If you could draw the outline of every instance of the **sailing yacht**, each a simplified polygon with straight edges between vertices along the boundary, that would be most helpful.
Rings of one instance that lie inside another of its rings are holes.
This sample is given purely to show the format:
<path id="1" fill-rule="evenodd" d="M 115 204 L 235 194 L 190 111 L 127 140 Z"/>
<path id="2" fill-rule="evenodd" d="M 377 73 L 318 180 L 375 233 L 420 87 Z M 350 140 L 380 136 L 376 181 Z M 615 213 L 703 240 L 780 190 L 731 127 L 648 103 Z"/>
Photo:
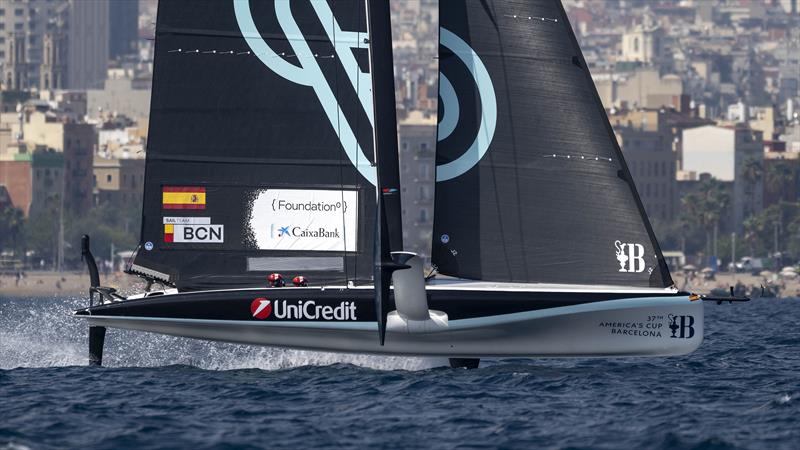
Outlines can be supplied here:
<path id="1" fill-rule="evenodd" d="M 199 6 L 191 0 L 159 0 L 141 239 L 127 271 L 149 281 L 145 292 L 126 297 L 100 285 L 86 236 L 83 247 L 92 278 L 90 306 L 73 313 L 90 326 L 90 362 L 100 365 L 106 328 L 111 327 L 238 343 L 328 351 L 450 357 L 454 366 L 476 367 L 479 358 L 514 356 L 640 356 L 679 355 L 694 351 L 703 339 L 703 298 L 677 291 L 560 0 L 440 1 L 439 112 L 432 262 L 436 274 L 425 274 L 420 256 L 403 251 L 399 170 L 389 0 L 213 0 Z"/>

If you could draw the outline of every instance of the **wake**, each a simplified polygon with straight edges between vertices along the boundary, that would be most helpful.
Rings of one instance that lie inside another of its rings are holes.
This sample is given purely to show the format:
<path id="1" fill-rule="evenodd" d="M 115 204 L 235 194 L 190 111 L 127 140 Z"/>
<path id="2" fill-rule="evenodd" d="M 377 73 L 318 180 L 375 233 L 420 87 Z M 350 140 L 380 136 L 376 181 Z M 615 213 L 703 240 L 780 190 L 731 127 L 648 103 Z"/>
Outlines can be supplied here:
<path id="1" fill-rule="evenodd" d="M 321 366 L 342 363 L 378 370 L 422 370 L 447 364 L 446 358 L 422 358 L 330 353 L 249 346 L 205 341 L 126 330 L 109 329 L 106 338 L 103 364 L 107 367 L 153 367 L 173 365 L 188 365 L 209 370 L 227 370 L 250 369 L 276 370 L 306 366 Z M 88 364 L 88 328 L 83 321 L 71 317 L 71 312 L 85 303 L 84 298 L 0 298 L 0 369 L 84 366 Z"/>

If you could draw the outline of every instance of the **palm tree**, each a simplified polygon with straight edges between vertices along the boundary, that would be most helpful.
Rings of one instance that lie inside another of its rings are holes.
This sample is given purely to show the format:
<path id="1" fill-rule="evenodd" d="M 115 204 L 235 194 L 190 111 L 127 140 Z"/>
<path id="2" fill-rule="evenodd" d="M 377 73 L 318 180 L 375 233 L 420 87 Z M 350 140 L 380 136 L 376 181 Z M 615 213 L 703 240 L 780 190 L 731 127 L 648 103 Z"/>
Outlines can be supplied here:
<path id="1" fill-rule="evenodd" d="M 755 186 L 762 177 L 763 175 L 763 168 L 761 162 L 751 156 L 743 162 L 741 170 L 741 175 L 746 184 L 745 185 L 745 193 L 748 198 L 746 211 L 745 212 L 745 217 L 751 214 L 750 208 L 753 203 L 753 199 L 755 191 Z"/>
<path id="2" fill-rule="evenodd" d="M 761 222 L 758 216 L 754 215 L 748 217 L 743 221 L 744 235 L 744 239 L 747 244 L 750 256 L 755 255 L 755 247 L 759 240 L 759 234 L 761 230 Z"/>
<path id="3" fill-rule="evenodd" d="M 768 187 L 770 192 L 779 194 L 778 201 L 780 202 L 785 201 L 784 194 L 786 185 L 792 181 L 793 177 L 792 169 L 783 161 L 772 164 L 768 169 L 766 178 Z"/>
<path id="4" fill-rule="evenodd" d="M 19 241 L 18 240 L 23 228 L 24 222 L 24 215 L 21 210 L 11 206 L 8 206 L 0 212 L 0 249 L 8 247 L 14 252 L 15 256 Z"/>
<path id="5" fill-rule="evenodd" d="M 723 212 L 728 208 L 729 200 L 728 190 L 724 183 L 712 178 L 701 182 L 697 187 L 695 191 L 685 196 L 682 200 L 682 205 L 685 212 L 692 222 L 701 227 L 706 233 L 706 253 L 711 255 L 712 234 L 713 230 L 719 225 Z"/>

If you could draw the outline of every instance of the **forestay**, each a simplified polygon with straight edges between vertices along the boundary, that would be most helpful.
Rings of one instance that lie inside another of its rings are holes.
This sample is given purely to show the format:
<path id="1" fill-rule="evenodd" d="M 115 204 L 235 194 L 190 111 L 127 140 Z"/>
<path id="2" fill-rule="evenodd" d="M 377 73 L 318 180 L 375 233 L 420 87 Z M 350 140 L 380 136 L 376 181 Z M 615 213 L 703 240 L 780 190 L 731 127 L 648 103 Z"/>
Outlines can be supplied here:
<path id="1" fill-rule="evenodd" d="M 143 221 L 140 247 L 130 270 L 170 282 L 183 290 L 265 284 L 265 273 L 303 274 L 315 284 L 326 282 L 365 281 L 371 279 L 375 200 L 371 118 L 372 112 L 364 1 L 356 0 L 304 2 L 240 0 L 160 0 L 157 20 L 153 87 L 147 155 Z"/>
<path id="2" fill-rule="evenodd" d="M 477 280 L 663 287 L 673 283 L 560 0 L 441 1 L 440 6 L 440 100 L 433 247 L 433 261 L 440 273 Z"/>

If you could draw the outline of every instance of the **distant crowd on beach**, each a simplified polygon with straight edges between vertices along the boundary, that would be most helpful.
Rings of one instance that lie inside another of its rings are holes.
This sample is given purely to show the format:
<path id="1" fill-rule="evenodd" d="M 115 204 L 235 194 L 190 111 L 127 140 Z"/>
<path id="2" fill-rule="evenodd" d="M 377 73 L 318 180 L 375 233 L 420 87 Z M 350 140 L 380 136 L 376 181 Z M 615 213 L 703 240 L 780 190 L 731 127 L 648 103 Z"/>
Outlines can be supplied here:
<path id="1" fill-rule="evenodd" d="M 730 290 L 732 286 L 736 296 L 748 296 L 752 298 L 766 297 L 800 297 L 800 278 L 796 277 L 781 276 L 772 272 L 764 271 L 757 275 L 727 272 L 719 273 L 705 273 L 694 271 L 681 271 L 673 274 L 674 281 L 679 289 L 690 292 L 723 296 L 730 295 Z"/>
<path id="2" fill-rule="evenodd" d="M 88 274 L 81 272 L 61 272 L 35 271 L 17 271 L 0 275 L 0 295 L 7 296 L 31 296 L 57 294 L 68 295 L 78 295 L 88 293 L 89 285 L 89 279 Z M 103 283 L 123 291 L 128 291 L 141 282 L 138 277 L 130 276 L 120 272 L 109 272 L 103 275 Z"/>

